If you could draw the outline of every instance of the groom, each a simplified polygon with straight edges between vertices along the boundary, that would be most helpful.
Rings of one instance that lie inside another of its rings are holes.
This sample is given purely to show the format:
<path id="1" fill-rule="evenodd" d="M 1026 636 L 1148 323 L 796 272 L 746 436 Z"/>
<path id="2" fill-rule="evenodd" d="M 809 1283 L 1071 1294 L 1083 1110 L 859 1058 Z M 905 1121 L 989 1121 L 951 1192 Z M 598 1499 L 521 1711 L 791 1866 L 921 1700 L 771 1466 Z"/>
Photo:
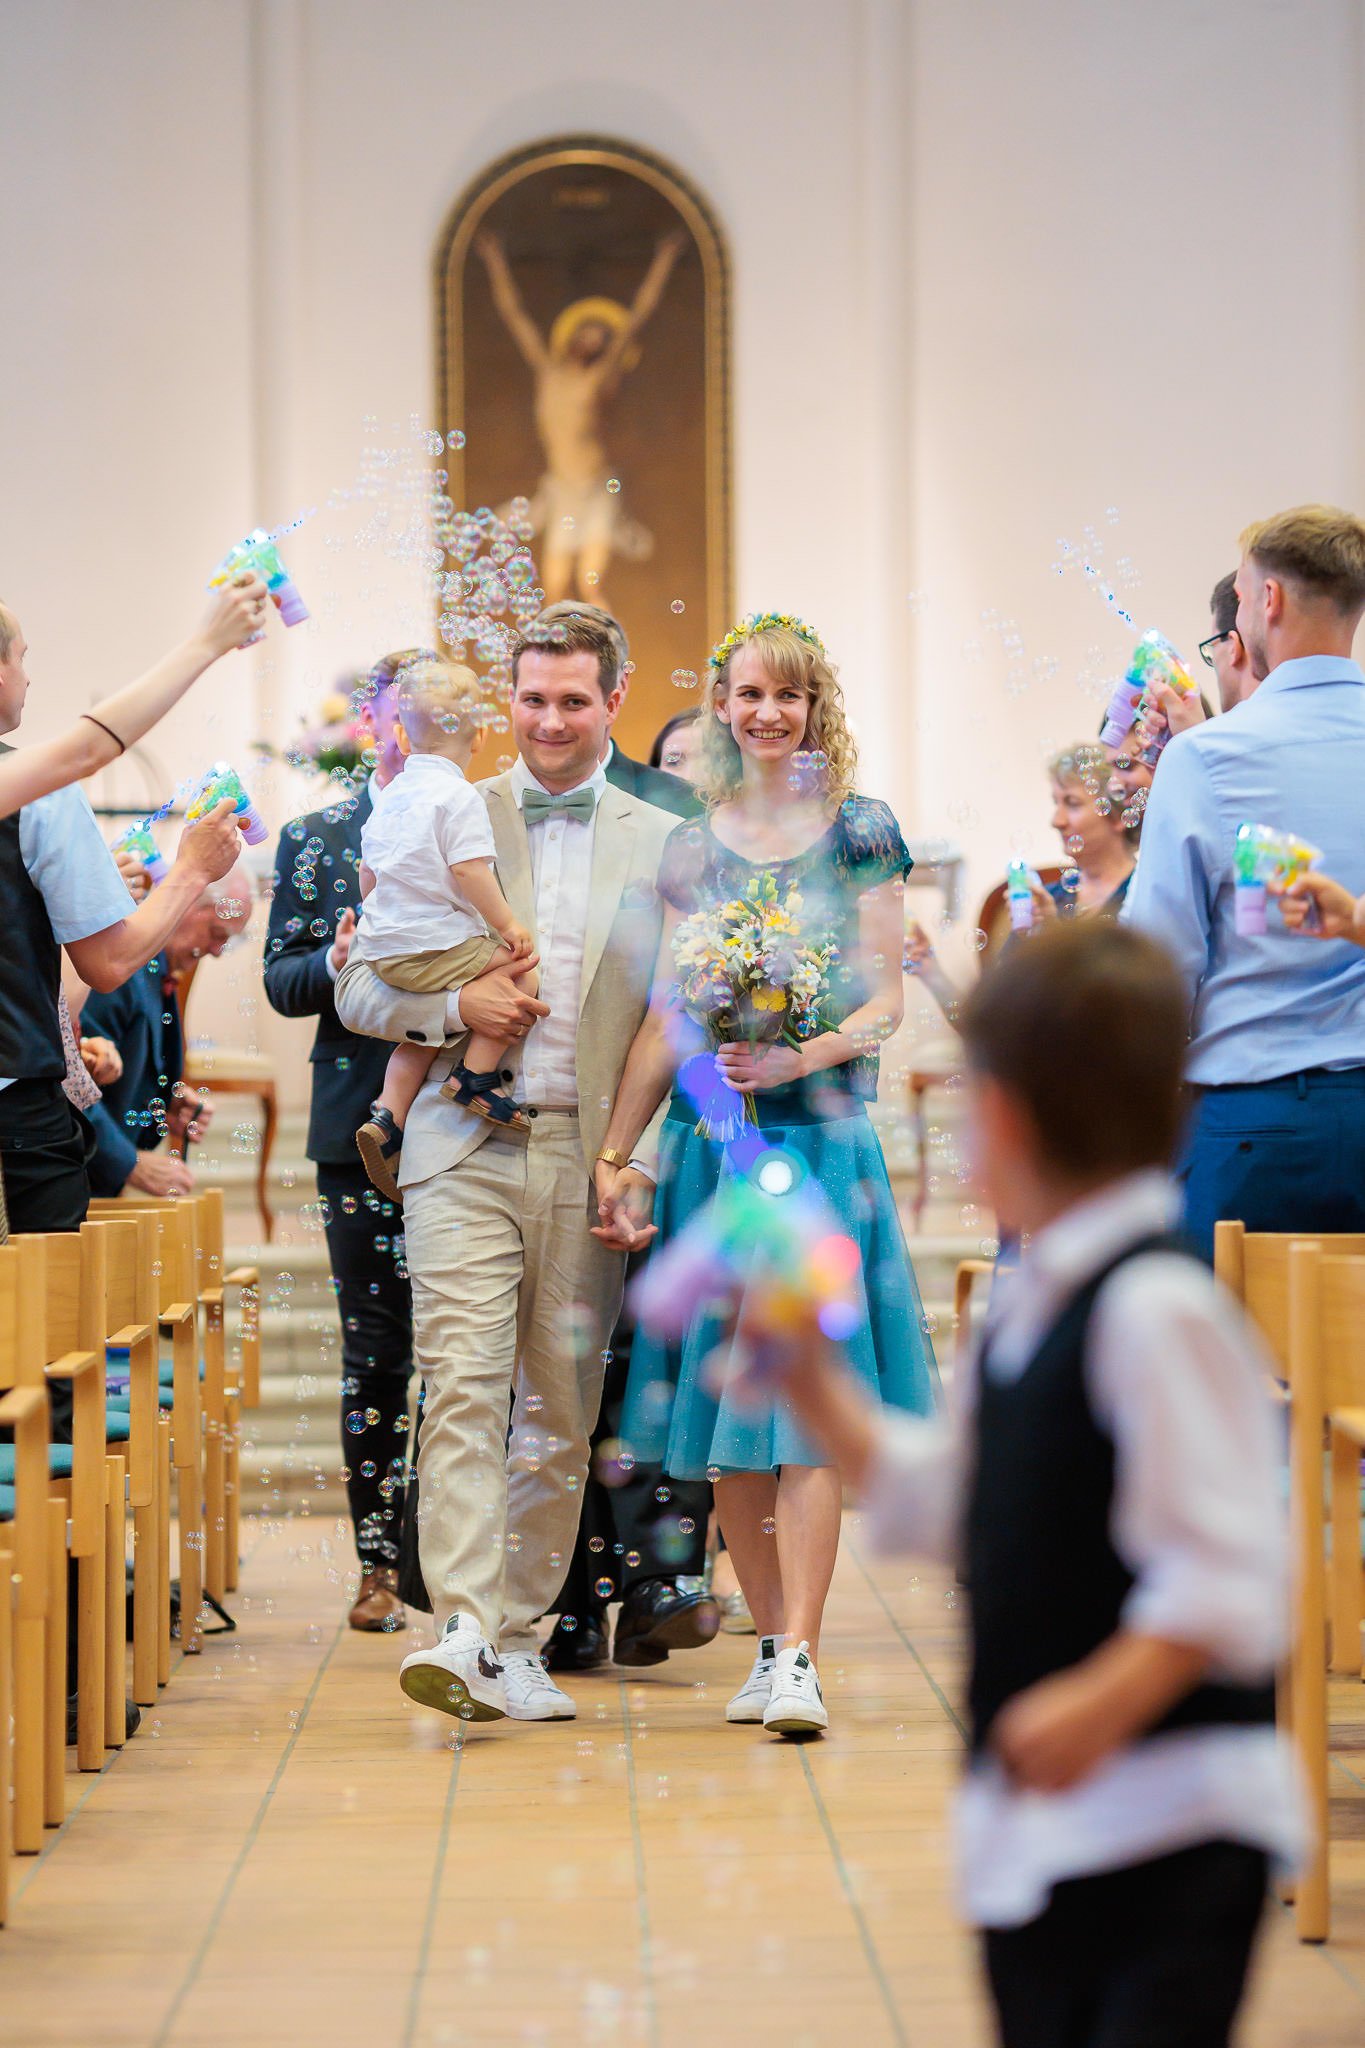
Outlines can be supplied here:
<path id="1" fill-rule="evenodd" d="M 511 719 L 519 760 L 485 785 L 500 881 L 516 917 L 537 935 L 540 1001 L 495 974 L 454 995 L 410 996 L 383 985 L 354 950 L 336 983 L 336 1005 L 344 1025 L 367 1035 L 452 1045 L 438 1057 L 405 1127 L 400 1170 L 417 1355 L 427 1387 L 418 1463 L 420 1563 L 443 1634 L 435 1648 L 411 1654 L 401 1666 L 402 1689 L 419 1702 L 467 1719 L 572 1719 L 576 1708 L 541 1664 L 533 1624 L 555 1601 L 575 1539 L 608 1342 L 623 1292 L 624 1244 L 599 1231 L 592 1175 L 627 1055 L 647 1006 L 662 922 L 656 869 L 674 818 L 607 781 L 603 760 L 625 692 L 616 623 L 604 614 L 558 607 L 551 623 L 533 622 L 514 652 Z M 504 1078 L 532 1120 L 529 1133 L 494 1125 L 443 1099 L 440 1090 L 469 1028 L 517 1038 Z M 658 1120 L 617 1182 L 644 1215 L 652 1198 Z"/>

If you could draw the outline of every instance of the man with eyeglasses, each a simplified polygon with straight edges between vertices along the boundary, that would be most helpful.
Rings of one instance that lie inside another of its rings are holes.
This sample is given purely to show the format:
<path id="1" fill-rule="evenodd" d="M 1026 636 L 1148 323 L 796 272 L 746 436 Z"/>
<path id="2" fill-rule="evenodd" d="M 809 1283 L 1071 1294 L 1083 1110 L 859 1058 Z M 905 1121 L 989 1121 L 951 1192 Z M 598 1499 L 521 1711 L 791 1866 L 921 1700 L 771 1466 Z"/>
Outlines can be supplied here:
<path id="1" fill-rule="evenodd" d="M 1224 715 L 1175 736 L 1163 755 L 1146 810 L 1142 854 L 1123 914 L 1165 944 L 1183 971 L 1192 1000 L 1186 1074 L 1196 1099 L 1182 1169 L 1185 1234 L 1209 1258 L 1218 1219 L 1239 1219 L 1252 1231 L 1365 1231 L 1365 955 L 1342 943 L 1304 948 L 1273 906 L 1264 933 L 1238 931 L 1233 853 L 1239 825 L 1257 822 L 1293 832 L 1323 849 L 1325 868 L 1355 894 L 1365 889 L 1365 837 L 1359 826 L 1359 792 L 1365 777 L 1365 673 L 1352 658 L 1353 639 L 1365 606 L 1365 522 L 1336 508 L 1312 504 L 1247 528 L 1239 571 L 1215 590 L 1215 632 L 1201 650 L 1217 672 Z"/>

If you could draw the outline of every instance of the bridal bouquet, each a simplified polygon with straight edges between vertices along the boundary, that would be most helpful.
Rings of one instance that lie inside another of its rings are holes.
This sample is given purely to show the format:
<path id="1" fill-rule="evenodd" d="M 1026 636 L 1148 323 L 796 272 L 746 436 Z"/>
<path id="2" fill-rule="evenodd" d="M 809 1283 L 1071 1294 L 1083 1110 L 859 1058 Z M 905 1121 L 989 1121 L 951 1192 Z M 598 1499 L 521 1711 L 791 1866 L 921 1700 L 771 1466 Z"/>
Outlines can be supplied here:
<path id="1" fill-rule="evenodd" d="M 772 873 L 763 873 L 750 880 L 736 897 L 693 913 L 679 924 L 672 942 L 682 1008 L 706 1028 L 713 1045 L 741 1042 L 801 1044 L 820 1028 L 820 1008 L 836 947 L 807 943 L 802 932 L 803 898 L 795 887 L 780 895 Z M 752 1096 L 727 1088 L 717 1074 L 697 1126 L 699 1134 L 723 1142 L 738 1136 L 746 1121 L 756 1121 Z"/>

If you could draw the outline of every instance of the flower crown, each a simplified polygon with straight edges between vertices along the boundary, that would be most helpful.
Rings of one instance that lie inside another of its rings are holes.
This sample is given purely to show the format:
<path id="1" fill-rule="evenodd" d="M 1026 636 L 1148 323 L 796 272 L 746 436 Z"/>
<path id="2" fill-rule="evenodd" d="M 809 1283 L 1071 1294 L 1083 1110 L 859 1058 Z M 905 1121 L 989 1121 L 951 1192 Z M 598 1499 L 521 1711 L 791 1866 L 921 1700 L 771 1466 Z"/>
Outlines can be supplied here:
<path id="1" fill-rule="evenodd" d="M 731 629 L 713 649 L 709 657 L 709 665 L 713 671 L 719 672 L 744 642 L 762 632 L 779 628 L 791 632 L 813 648 L 823 658 L 827 658 L 823 643 L 816 631 L 795 615 L 766 612 L 749 615 Z"/>

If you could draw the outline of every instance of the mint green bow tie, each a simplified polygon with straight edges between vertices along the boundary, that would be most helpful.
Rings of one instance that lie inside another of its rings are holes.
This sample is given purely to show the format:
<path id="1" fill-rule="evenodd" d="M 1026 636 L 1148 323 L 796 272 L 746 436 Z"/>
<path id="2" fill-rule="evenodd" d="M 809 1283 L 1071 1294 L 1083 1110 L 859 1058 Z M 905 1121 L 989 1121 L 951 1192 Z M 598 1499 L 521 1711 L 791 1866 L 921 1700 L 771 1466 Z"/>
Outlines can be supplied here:
<path id="1" fill-rule="evenodd" d="M 542 820 L 550 814 L 557 812 L 586 821 L 591 820 L 596 806 L 596 794 L 590 786 L 585 786 L 566 794 L 554 795 L 530 787 L 524 792 L 522 803 L 523 813 L 528 824 Z"/>

